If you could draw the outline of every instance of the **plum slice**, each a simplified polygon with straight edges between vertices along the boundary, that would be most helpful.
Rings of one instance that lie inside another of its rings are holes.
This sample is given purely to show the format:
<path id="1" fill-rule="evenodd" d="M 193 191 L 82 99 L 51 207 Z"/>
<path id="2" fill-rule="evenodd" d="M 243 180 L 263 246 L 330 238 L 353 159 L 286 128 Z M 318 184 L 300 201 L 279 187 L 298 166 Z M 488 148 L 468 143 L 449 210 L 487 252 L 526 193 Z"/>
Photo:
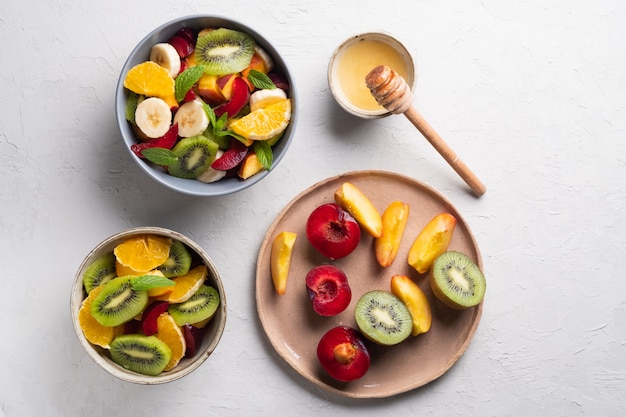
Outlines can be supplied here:
<path id="1" fill-rule="evenodd" d="M 327 264 L 314 267 L 306 274 L 306 286 L 314 311 L 321 316 L 334 316 L 344 311 L 350 303 L 352 294 L 346 274 L 340 269 L 334 265 Z"/>
<path id="2" fill-rule="evenodd" d="M 148 306 L 142 315 L 141 326 L 142 331 L 146 336 L 150 336 L 155 334 L 158 330 L 157 319 L 160 315 L 167 311 L 169 304 L 167 301 L 155 301 Z"/>
<path id="3" fill-rule="evenodd" d="M 212 168 L 217 170 L 226 171 L 237 167 L 243 160 L 248 153 L 249 152 L 249 148 L 245 146 L 241 141 L 232 138 L 229 145 L 228 149 L 224 152 L 222 156 L 214 161 L 211 165 Z"/>
<path id="4" fill-rule="evenodd" d="M 306 232 L 307 238 L 313 247 L 324 256 L 332 260 L 343 258 L 353 252 L 359 244 L 361 236 L 361 232 L 360 227 L 354 217 L 337 204 L 333 203 L 327 203 L 315 208 L 310 214 L 306 224 Z"/>
<path id="5" fill-rule="evenodd" d="M 342 382 L 349 382 L 360 378 L 366 374 L 370 364 L 370 355 L 364 338 L 356 329 L 346 326 L 338 326 L 331 329 L 323 335 L 318 344 L 317 351 L 318 359 L 321 365 L 330 376 L 335 379 Z"/>

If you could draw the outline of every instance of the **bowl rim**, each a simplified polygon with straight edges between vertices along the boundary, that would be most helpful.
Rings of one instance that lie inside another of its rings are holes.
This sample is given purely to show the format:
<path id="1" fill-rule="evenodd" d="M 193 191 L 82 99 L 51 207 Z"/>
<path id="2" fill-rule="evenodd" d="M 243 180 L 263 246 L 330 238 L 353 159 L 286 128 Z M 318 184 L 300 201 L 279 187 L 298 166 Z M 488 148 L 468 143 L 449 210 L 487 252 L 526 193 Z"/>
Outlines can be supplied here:
<path id="1" fill-rule="evenodd" d="M 337 64 L 340 58 L 351 45 L 363 40 L 376 40 L 386 43 L 396 50 L 402 57 L 407 68 L 407 77 L 406 81 L 412 92 L 417 80 L 417 71 L 415 62 L 411 53 L 404 43 L 391 33 L 383 30 L 376 31 L 367 31 L 352 35 L 340 43 L 332 53 L 329 62 L 327 72 L 327 80 L 329 88 L 336 102 L 347 112 L 355 116 L 366 119 L 382 118 L 393 114 L 386 109 L 374 110 L 364 110 L 357 107 L 350 102 L 340 87 L 337 74 Z"/>
<path id="2" fill-rule="evenodd" d="M 108 373 L 122 380 L 138 384 L 151 385 L 162 384 L 179 379 L 195 370 L 206 361 L 216 348 L 224 333 L 227 316 L 227 303 L 225 291 L 221 277 L 215 264 L 203 248 L 190 238 L 176 231 L 161 227 L 145 226 L 127 229 L 109 236 L 90 250 L 81 263 L 76 273 L 72 286 L 70 298 L 70 313 L 74 329 L 81 345 L 89 357 L 102 369 Z M 123 368 L 104 355 L 98 352 L 99 348 L 93 345 L 85 338 L 78 321 L 78 312 L 84 298 L 84 293 L 82 280 L 85 269 L 93 262 L 93 258 L 122 239 L 142 234 L 153 234 L 179 240 L 184 243 L 197 253 L 209 270 L 212 282 L 220 296 L 220 305 L 212 321 L 217 320 L 211 325 L 215 327 L 214 337 L 202 352 L 197 352 L 193 358 L 188 359 L 188 363 L 184 368 L 171 370 L 156 376 L 143 375 Z"/>
<path id="3" fill-rule="evenodd" d="M 292 70 L 282 54 L 267 37 L 249 25 L 237 20 L 217 14 L 195 14 L 175 18 L 160 25 L 151 31 L 136 44 L 126 58 L 120 70 L 115 91 L 114 105 L 118 131 L 129 154 L 144 173 L 165 187 L 183 194 L 204 197 L 214 197 L 232 194 L 250 187 L 263 179 L 275 169 L 285 156 L 294 138 L 298 120 L 299 106 L 298 94 Z M 291 100 L 291 120 L 281 139 L 274 147 L 272 169 L 264 170 L 245 180 L 237 178 L 228 178 L 212 183 L 203 183 L 199 181 L 173 177 L 157 169 L 134 154 L 129 147 L 135 142 L 134 135 L 125 118 L 126 97 L 127 93 L 123 85 L 125 76 L 129 69 L 138 63 L 137 55 L 143 48 L 164 41 L 182 27 L 200 27 L 211 24 L 247 32 L 253 39 L 268 52 L 289 83 L 289 89 L 288 96 Z"/>

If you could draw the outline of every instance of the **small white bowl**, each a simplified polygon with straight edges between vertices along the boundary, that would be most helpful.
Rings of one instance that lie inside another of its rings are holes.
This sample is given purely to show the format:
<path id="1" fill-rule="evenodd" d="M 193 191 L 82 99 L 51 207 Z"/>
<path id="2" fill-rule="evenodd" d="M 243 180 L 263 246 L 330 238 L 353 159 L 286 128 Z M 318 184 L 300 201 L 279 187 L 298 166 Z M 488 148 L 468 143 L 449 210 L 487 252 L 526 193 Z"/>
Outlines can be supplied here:
<path id="1" fill-rule="evenodd" d="M 373 41 L 382 43 L 390 47 L 402 63 L 403 68 L 398 68 L 385 62 L 377 62 L 373 64 L 371 68 L 367 70 L 362 74 L 358 73 L 356 76 L 363 79 L 363 84 L 365 88 L 365 77 L 370 70 L 377 65 L 389 65 L 395 70 L 401 73 L 405 73 L 405 81 L 413 91 L 416 78 L 416 72 L 413 59 L 409 51 L 402 43 L 392 36 L 386 33 L 380 32 L 370 32 L 356 35 L 349 38 L 339 45 L 332 55 L 328 67 L 328 82 L 332 95 L 340 106 L 349 113 L 358 117 L 368 119 L 385 117 L 392 113 L 380 106 L 374 109 L 368 109 L 357 106 L 348 96 L 342 87 L 340 65 L 342 59 L 348 50 L 361 42 L 368 41 Z"/>
<path id="2" fill-rule="evenodd" d="M 110 374 L 122 380 L 138 384 L 151 385 L 166 383 L 179 379 L 197 369 L 212 353 L 218 344 L 225 329 L 227 311 L 225 291 L 217 267 L 202 248 L 189 238 L 177 232 L 167 229 L 156 227 L 137 227 L 116 234 L 107 238 L 90 251 L 80 266 L 75 277 L 70 300 L 70 307 L 72 320 L 76 334 L 82 346 L 88 355 L 104 370 Z M 157 376 L 150 376 L 141 374 L 125 369 L 114 362 L 110 357 L 108 350 L 91 344 L 85 337 L 78 321 L 78 313 L 85 295 L 83 287 L 83 276 L 86 269 L 96 259 L 105 254 L 113 251 L 114 247 L 123 241 L 134 236 L 147 234 L 156 235 L 178 240 L 185 244 L 206 266 L 208 270 L 207 283 L 214 287 L 218 292 L 220 297 L 220 304 L 215 314 L 207 326 L 201 345 L 197 348 L 195 355 L 190 358 L 183 358 L 176 367 Z"/>

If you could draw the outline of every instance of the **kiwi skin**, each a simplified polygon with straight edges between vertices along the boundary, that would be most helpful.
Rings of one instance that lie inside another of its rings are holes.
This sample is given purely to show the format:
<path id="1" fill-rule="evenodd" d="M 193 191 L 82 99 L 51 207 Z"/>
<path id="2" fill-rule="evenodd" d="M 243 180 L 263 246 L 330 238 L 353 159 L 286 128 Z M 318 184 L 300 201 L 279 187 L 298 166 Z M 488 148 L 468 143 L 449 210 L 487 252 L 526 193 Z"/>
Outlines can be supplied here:
<path id="1" fill-rule="evenodd" d="M 90 293 L 92 289 L 107 282 L 116 277 L 115 262 L 115 255 L 111 252 L 103 255 L 98 258 L 86 268 L 83 277 L 83 284 L 86 292 Z"/>
<path id="2" fill-rule="evenodd" d="M 195 137 L 184 138 L 176 144 L 172 151 L 178 158 L 177 162 L 167 167 L 171 175 L 176 177 L 190 179 L 195 179 L 211 165 L 217 155 L 218 145 L 214 142 L 204 136 L 200 135 Z"/>
<path id="3" fill-rule="evenodd" d="M 465 254 L 455 251 L 447 251 L 438 257 L 433 264 L 429 278 L 429 283 L 436 298 L 452 309 L 463 310 L 476 306 L 482 302 L 486 289 L 486 283 L 484 275 L 477 265 Z M 451 289 L 452 283 L 456 277 L 456 280 L 465 279 L 467 287 L 471 288 L 472 294 L 465 294 L 460 285 L 455 285 Z M 450 270 L 453 270 L 454 277 L 450 277 Z"/>
<path id="4" fill-rule="evenodd" d="M 390 292 L 379 290 L 373 290 L 364 294 L 357 302 L 355 309 L 355 318 L 360 331 L 367 339 L 380 345 L 387 346 L 395 345 L 407 339 L 411 333 L 412 329 L 412 317 L 406 305 L 397 297 Z M 394 329 L 381 329 L 385 324 L 381 323 L 369 310 L 373 308 L 380 310 L 385 310 L 392 316 L 398 327 Z M 371 322 L 377 322 L 375 325 Z"/>
<path id="5" fill-rule="evenodd" d="M 93 301 L 91 308 L 92 315 L 101 325 L 113 327 L 124 323 L 130 320 L 142 312 L 148 304 L 149 299 L 147 291 L 137 291 L 132 288 L 130 276 L 115 278 L 106 283 L 102 290 Z M 125 298 L 123 302 L 119 302 L 118 298 L 124 294 Z"/>
<path id="6" fill-rule="evenodd" d="M 220 304 L 220 299 L 218 291 L 210 285 L 203 284 L 193 296 L 188 300 L 181 303 L 171 304 L 168 309 L 169 314 L 173 317 L 177 325 L 182 326 L 186 324 L 194 324 L 212 318 Z"/>
<path id="7" fill-rule="evenodd" d="M 177 240 L 173 240 L 168 258 L 158 269 L 163 273 L 165 277 L 170 278 L 181 276 L 188 273 L 191 265 L 192 259 L 190 253 L 183 243 Z"/>
<path id="8" fill-rule="evenodd" d="M 171 359 L 171 350 L 167 344 L 159 339 L 155 336 L 147 336 L 140 334 L 128 334 L 116 337 L 110 344 L 110 351 L 112 360 L 119 365 L 132 371 L 146 375 L 155 376 L 161 374 Z M 141 352 L 142 354 L 138 356 L 133 352 Z"/>
<path id="9" fill-rule="evenodd" d="M 198 65 L 205 65 L 205 74 L 216 75 L 222 75 L 236 73 L 240 72 L 249 66 L 251 60 L 255 49 L 255 40 L 248 34 L 230 29 L 223 28 L 219 28 L 200 35 L 197 40 L 195 51 L 195 57 Z"/>

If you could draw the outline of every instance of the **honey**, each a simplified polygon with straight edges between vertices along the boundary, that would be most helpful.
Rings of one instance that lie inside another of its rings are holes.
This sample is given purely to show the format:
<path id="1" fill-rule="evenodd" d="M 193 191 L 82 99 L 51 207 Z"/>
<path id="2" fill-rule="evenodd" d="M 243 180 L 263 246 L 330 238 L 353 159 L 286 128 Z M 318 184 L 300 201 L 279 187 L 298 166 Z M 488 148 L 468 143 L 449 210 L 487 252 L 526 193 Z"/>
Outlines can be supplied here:
<path id="1" fill-rule="evenodd" d="M 385 110 L 376 101 L 367 87 L 365 80 L 366 75 L 375 67 L 379 65 L 387 65 L 398 73 L 406 80 L 410 80 L 405 59 L 400 52 L 387 42 L 371 39 L 361 39 L 346 48 L 342 55 L 338 57 L 336 73 L 339 86 L 348 101 L 356 108 L 366 111 L 376 111 Z"/>

